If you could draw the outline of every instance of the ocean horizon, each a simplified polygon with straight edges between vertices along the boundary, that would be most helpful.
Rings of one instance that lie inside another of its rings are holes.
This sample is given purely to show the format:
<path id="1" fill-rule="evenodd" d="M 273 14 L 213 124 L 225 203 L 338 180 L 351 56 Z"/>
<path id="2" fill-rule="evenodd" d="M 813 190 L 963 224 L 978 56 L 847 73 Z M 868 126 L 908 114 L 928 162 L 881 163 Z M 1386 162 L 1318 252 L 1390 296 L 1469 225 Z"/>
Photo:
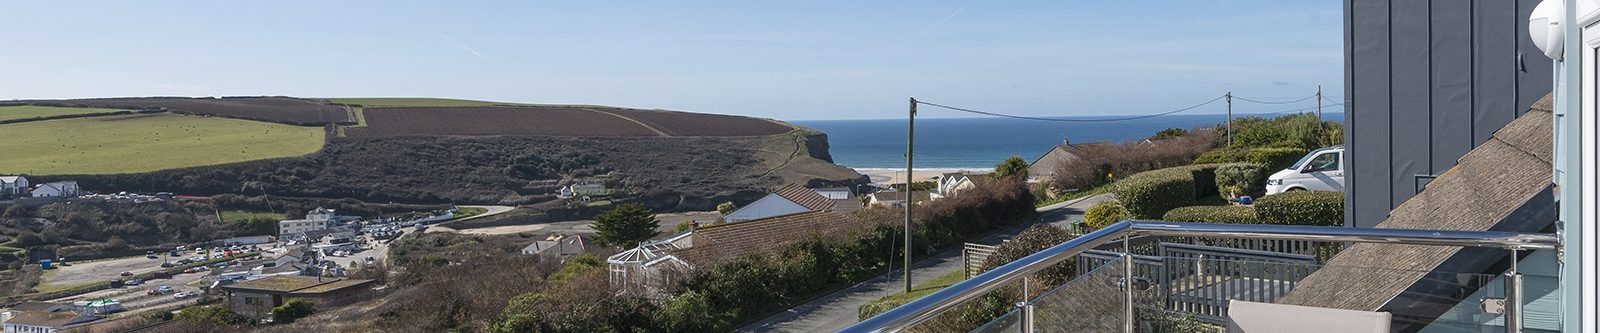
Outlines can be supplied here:
<path id="1" fill-rule="evenodd" d="M 1013 154 L 1031 162 L 1065 139 L 1073 143 L 1106 142 L 1123 142 L 1147 138 L 1165 128 L 1189 129 L 1214 126 L 1226 121 L 1226 114 L 1196 114 L 1192 115 L 1170 115 L 1144 119 L 1101 123 L 1055 122 L 1006 118 L 943 118 L 917 119 L 916 126 L 914 169 L 989 169 Z M 788 121 L 795 124 L 827 133 L 831 154 L 836 164 L 862 170 L 905 170 L 906 119 L 873 119 L 869 120 L 822 120 Z M 1323 119 L 1343 123 L 1344 112 L 1323 112 Z M 1116 116 L 1084 116 L 1080 117 L 1062 117 L 1058 119 L 1102 119 Z M 1264 115 L 1254 114 L 1236 114 L 1235 118 Z"/>

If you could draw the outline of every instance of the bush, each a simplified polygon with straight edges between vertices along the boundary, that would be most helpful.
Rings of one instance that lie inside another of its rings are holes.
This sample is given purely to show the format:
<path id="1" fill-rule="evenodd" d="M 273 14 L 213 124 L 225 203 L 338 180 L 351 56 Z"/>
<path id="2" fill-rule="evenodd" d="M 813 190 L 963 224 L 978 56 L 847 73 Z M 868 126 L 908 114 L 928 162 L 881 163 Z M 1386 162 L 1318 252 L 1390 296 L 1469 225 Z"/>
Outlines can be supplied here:
<path id="1" fill-rule="evenodd" d="M 272 315 L 274 323 L 291 323 L 296 320 L 308 316 L 313 312 L 314 306 L 311 301 L 304 299 L 292 299 L 281 305 L 272 309 Z"/>
<path id="2" fill-rule="evenodd" d="M 1249 163 L 1235 163 L 1219 166 L 1215 172 L 1215 183 L 1220 194 L 1226 194 L 1259 196 L 1265 192 L 1266 168 L 1259 164 Z"/>
<path id="3" fill-rule="evenodd" d="M 1308 153 L 1308 150 L 1301 148 L 1258 148 L 1250 150 L 1247 160 L 1249 162 L 1264 165 L 1269 171 L 1276 172 L 1276 171 L 1286 169 Z"/>
<path id="4" fill-rule="evenodd" d="M 1193 164 L 1206 164 L 1246 162 L 1248 159 L 1248 150 L 1224 147 L 1208 151 L 1202 154 L 1193 161 Z"/>
<path id="5" fill-rule="evenodd" d="M 1085 226 L 1091 230 L 1099 229 L 1129 218 L 1130 214 L 1118 201 L 1112 200 L 1098 203 L 1092 206 L 1084 212 L 1084 218 Z"/>
<path id="6" fill-rule="evenodd" d="M 1249 206 L 1189 206 L 1177 208 L 1167 212 L 1162 219 L 1167 221 L 1188 222 L 1219 223 L 1252 224 L 1260 223 L 1256 215 L 1256 208 Z"/>
<path id="7" fill-rule="evenodd" d="M 1320 226 L 1344 226 L 1344 196 L 1343 192 L 1307 191 L 1296 191 L 1262 197 L 1255 204 L 1258 219 L 1263 223 L 1270 224 Z"/>
<path id="8" fill-rule="evenodd" d="M 1117 182 L 1113 187 L 1113 191 L 1121 204 L 1133 218 L 1159 218 L 1167 211 L 1174 208 L 1191 205 L 1195 202 L 1196 182 L 1192 173 L 1185 167 L 1178 167 L 1143 172 Z"/>

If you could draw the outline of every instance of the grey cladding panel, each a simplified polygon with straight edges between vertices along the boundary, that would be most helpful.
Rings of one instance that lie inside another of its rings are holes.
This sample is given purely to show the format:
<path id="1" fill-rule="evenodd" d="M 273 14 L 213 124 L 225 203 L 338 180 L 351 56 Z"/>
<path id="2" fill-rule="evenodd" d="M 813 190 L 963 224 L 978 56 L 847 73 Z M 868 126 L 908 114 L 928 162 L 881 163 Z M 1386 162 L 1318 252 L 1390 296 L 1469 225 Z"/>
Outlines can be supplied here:
<path id="1" fill-rule="evenodd" d="M 1388 214 L 1391 183 L 1388 179 L 1389 151 L 1388 147 L 1390 102 L 1389 80 L 1390 76 L 1389 5 L 1388 0 L 1351 0 L 1351 14 L 1347 18 L 1351 36 L 1349 63 L 1351 89 L 1347 90 L 1351 105 L 1347 110 L 1346 142 L 1349 147 L 1351 171 L 1346 173 L 1351 207 L 1351 224 L 1360 227 L 1370 227 L 1382 221 Z"/>
<path id="2" fill-rule="evenodd" d="M 1473 109 L 1472 91 L 1473 87 L 1472 54 L 1473 29 L 1466 29 L 1472 25 L 1472 9 L 1470 1 L 1434 1 L 1432 5 L 1431 36 L 1431 59 L 1432 93 L 1430 118 L 1431 130 L 1430 174 L 1437 174 L 1455 165 L 1456 160 L 1473 147 L 1471 122 Z"/>
<path id="3" fill-rule="evenodd" d="M 1390 87 L 1392 92 L 1391 127 L 1387 144 L 1391 152 L 1390 177 L 1392 184 L 1390 202 L 1391 206 L 1398 205 L 1416 193 L 1415 174 L 1428 174 L 1430 162 L 1430 121 L 1432 89 L 1430 59 L 1432 52 L 1430 48 L 1430 4 L 1426 1 L 1393 1 L 1391 5 L 1391 80 Z"/>
<path id="4" fill-rule="evenodd" d="M 1516 84 L 1517 76 L 1515 47 L 1517 24 L 1515 2 L 1502 0 L 1474 0 L 1474 41 L 1473 136 L 1473 146 L 1481 144 L 1490 138 L 1494 132 L 1515 117 L 1515 99 L 1507 97 L 1516 95 Z"/>

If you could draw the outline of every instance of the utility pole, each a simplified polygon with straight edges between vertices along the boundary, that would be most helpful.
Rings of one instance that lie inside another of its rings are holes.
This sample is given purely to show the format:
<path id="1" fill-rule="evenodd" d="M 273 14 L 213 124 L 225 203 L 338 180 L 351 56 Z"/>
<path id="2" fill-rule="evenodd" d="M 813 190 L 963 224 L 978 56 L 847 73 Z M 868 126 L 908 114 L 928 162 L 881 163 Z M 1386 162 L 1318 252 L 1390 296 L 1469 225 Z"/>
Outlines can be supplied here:
<path id="1" fill-rule="evenodd" d="M 905 184 L 906 198 L 904 202 L 905 216 L 903 233 L 904 237 L 904 269 L 905 293 L 912 292 L 911 259 L 912 252 L 911 237 L 913 194 L 912 188 L 913 178 L 913 154 L 914 132 L 914 121 L 918 103 L 913 96 L 909 101 L 908 126 L 906 154 L 906 175 Z"/>
<path id="2" fill-rule="evenodd" d="M 1317 106 L 1316 107 L 1317 127 L 1318 143 L 1324 142 L 1326 135 L 1323 122 L 1321 101 L 1323 100 L 1322 86 L 1320 84 L 1317 86 L 1316 101 Z"/>
<path id="3" fill-rule="evenodd" d="M 1233 142 L 1232 113 L 1232 100 L 1231 91 L 1225 95 L 1227 103 L 1227 146 L 1231 147 Z"/>

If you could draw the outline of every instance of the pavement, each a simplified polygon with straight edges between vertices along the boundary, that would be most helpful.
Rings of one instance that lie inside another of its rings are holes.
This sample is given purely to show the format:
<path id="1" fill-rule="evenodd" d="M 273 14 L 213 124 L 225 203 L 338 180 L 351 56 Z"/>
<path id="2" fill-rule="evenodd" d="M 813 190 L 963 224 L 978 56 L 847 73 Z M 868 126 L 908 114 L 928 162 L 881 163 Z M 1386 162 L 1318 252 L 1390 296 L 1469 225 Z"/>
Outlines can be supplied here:
<path id="1" fill-rule="evenodd" d="M 837 331 L 858 322 L 858 309 L 861 305 L 904 290 L 903 272 L 895 271 L 821 297 L 740 328 L 738 332 L 826 332 Z M 1092 205 L 1112 198 L 1111 194 L 1102 194 L 1037 208 L 1041 217 L 1034 223 L 1046 223 L 1060 227 L 1069 226 L 1073 220 L 1082 218 L 1083 212 Z M 912 273 L 913 283 L 929 280 L 962 269 L 961 249 L 951 249 L 914 263 Z M 995 245 L 1013 237 L 1034 224 L 1028 224 L 1001 231 L 973 242 L 983 244 Z"/>

